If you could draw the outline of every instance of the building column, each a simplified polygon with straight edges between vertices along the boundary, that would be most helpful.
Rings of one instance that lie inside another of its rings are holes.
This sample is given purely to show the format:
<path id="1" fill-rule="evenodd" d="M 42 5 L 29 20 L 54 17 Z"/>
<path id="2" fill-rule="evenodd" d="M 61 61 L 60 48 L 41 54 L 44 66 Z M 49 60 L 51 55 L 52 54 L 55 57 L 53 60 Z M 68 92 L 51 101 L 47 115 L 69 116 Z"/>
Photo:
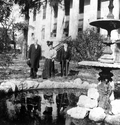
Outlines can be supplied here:
<path id="1" fill-rule="evenodd" d="M 57 106 L 56 99 L 56 95 L 57 94 L 53 93 L 53 103 L 52 106 L 53 108 L 52 115 L 54 121 L 57 117 Z"/>
<path id="2" fill-rule="evenodd" d="M 113 3 L 114 6 L 113 11 L 114 19 L 119 19 L 119 13 L 120 15 L 119 10 L 120 5 L 118 4 L 120 4 L 119 0 L 114 0 Z M 118 29 L 111 32 L 111 39 L 115 40 L 118 39 L 119 35 L 118 33 Z"/>
<path id="3" fill-rule="evenodd" d="M 32 41 L 31 40 L 31 34 L 35 32 L 35 22 L 33 22 L 33 11 L 29 11 L 29 15 L 30 17 L 29 22 L 28 35 L 28 46 L 29 46 L 34 42 Z M 32 28 L 30 27 L 34 27 L 34 29 Z"/>
<path id="4" fill-rule="evenodd" d="M 101 4 L 101 17 L 103 18 L 107 18 L 107 16 L 109 12 L 109 7 L 108 9 L 109 3 L 109 1 L 103 1 Z M 119 19 L 119 0 L 114 0 L 113 3 L 114 6 L 113 11 L 114 19 Z M 111 38 L 112 42 L 116 42 L 114 41 L 119 38 L 118 30 L 113 30 L 111 33 Z M 112 55 L 114 59 L 116 58 L 115 55 L 116 55 L 115 52 L 115 46 L 116 46 L 114 43 L 112 46 L 111 44 L 111 48 L 113 52 L 113 54 Z M 105 36 L 107 37 L 107 31 L 103 29 L 101 29 L 100 33 Z"/>
<path id="5" fill-rule="evenodd" d="M 83 30 L 87 30 L 86 29 L 91 27 L 89 23 L 92 21 L 95 21 L 97 18 L 97 10 L 98 4 L 98 0 L 85 0 L 85 4 L 84 2 L 85 5 L 84 8 L 84 12 L 83 25 Z"/>
<path id="6" fill-rule="evenodd" d="M 83 22 L 83 30 L 85 30 L 90 27 L 89 23 L 90 15 L 91 17 L 90 8 L 90 0 L 84 0 L 84 9 Z"/>
<path id="7" fill-rule="evenodd" d="M 98 8 L 98 0 L 90 0 L 90 12 L 91 14 L 90 15 L 89 22 L 97 20 Z"/>
<path id="8" fill-rule="evenodd" d="M 73 39 L 76 38 L 77 34 L 78 36 L 78 24 L 79 10 L 79 0 L 73 0 L 73 5 L 71 9 L 70 10 L 69 26 L 69 37 L 70 35 Z"/>
<path id="9" fill-rule="evenodd" d="M 58 9 L 58 13 L 57 22 L 57 33 L 56 40 L 61 40 L 63 32 L 64 23 L 65 19 L 65 15 L 64 8 L 61 8 L 59 5 Z"/>
<path id="10" fill-rule="evenodd" d="M 45 41 L 49 40 L 50 39 L 51 25 L 52 21 L 51 23 L 52 19 L 52 9 L 48 3 L 47 5 L 46 12 L 46 16 L 45 23 L 46 21 L 45 26 Z"/>
<path id="11" fill-rule="evenodd" d="M 101 17 L 102 19 L 106 19 L 109 12 L 108 5 L 109 7 L 109 1 L 101 1 Z M 107 31 L 103 29 L 100 29 L 100 33 L 105 36 L 107 37 Z"/>
<path id="12" fill-rule="evenodd" d="M 120 1 L 118 0 L 114 0 L 113 3 L 114 6 L 113 11 L 114 19 L 119 19 L 119 17 L 120 11 L 119 13 Z M 115 31 L 114 29 L 111 33 L 111 38 L 113 43 L 114 42 L 118 39 L 120 39 L 120 35 L 119 32 L 120 32 L 117 28 Z M 116 52 L 116 50 L 117 44 L 113 44 L 111 47 L 112 51 L 113 49 L 113 54 L 115 62 L 118 62 L 120 60 L 116 60 L 120 57 L 120 53 Z M 117 56 L 118 56 L 118 57 L 117 58 Z"/>
<path id="13" fill-rule="evenodd" d="M 35 27 L 36 27 L 35 31 L 36 37 L 37 38 L 40 45 L 42 44 L 41 37 L 42 23 L 42 18 L 43 16 L 41 12 L 38 13 L 37 11 L 36 19 L 36 23 Z"/>

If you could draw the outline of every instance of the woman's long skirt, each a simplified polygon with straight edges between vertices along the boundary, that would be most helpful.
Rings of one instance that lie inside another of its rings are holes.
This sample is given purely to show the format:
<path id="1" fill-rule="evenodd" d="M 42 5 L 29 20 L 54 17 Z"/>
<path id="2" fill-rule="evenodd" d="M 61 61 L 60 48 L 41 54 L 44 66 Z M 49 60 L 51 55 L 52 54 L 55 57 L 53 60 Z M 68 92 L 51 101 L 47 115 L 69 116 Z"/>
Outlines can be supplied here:
<path id="1" fill-rule="evenodd" d="M 50 59 L 45 59 L 45 61 L 42 75 L 43 79 L 47 79 L 51 77 L 51 68 L 52 60 Z"/>

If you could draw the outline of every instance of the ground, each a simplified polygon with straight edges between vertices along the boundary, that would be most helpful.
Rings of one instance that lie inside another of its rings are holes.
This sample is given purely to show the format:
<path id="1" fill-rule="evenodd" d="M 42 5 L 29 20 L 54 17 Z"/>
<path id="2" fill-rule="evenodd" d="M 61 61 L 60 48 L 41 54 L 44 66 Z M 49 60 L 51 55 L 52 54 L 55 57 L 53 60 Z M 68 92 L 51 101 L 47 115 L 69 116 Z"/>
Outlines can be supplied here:
<path id="1" fill-rule="evenodd" d="M 75 62 L 71 61 L 70 64 L 69 76 L 67 77 L 61 77 L 60 74 L 60 66 L 59 62 L 55 62 L 56 75 L 55 78 L 51 78 L 50 80 L 57 81 L 63 81 L 63 82 L 67 80 L 67 81 L 72 79 L 79 78 L 84 81 L 88 81 L 90 83 L 96 83 L 96 85 L 99 81 L 97 80 L 99 76 L 98 75 L 99 71 L 100 73 L 100 69 L 98 69 L 91 67 L 80 67 L 78 64 L 78 62 Z M 28 65 L 27 67 L 26 60 L 21 60 L 20 57 L 16 57 L 18 58 L 13 59 L 13 64 L 8 68 L 3 70 L 2 68 L 0 71 L 0 78 L 1 82 L 5 79 L 29 79 L 29 73 L 30 69 Z M 44 60 L 41 60 L 40 63 L 40 67 L 38 73 L 38 78 L 35 80 L 39 80 L 43 81 L 43 80 L 41 76 L 44 64 Z M 116 81 L 120 81 L 119 78 L 119 74 L 120 70 L 117 70 L 113 72 L 114 74 L 113 80 L 116 82 Z M 33 94 L 30 95 L 37 93 L 38 95 L 38 91 L 32 92 L 34 91 L 29 91 Z M 79 94 L 83 94 L 86 92 L 84 91 L 79 91 Z M 74 91 L 79 98 L 77 91 L 76 93 L 76 89 L 74 89 Z M 17 98 L 17 93 L 15 97 L 14 95 L 13 98 L 14 100 L 14 97 Z M 78 124 L 78 121 L 73 121 L 77 124 Z M 55 84 L 50 84 L 55 86 L 56 83 L 55 81 Z M 27 95 L 29 94 L 28 90 L 27 92 L 26 91 Z M 62 89 L 64 93 L 66 91 L 63 89 Z M 47 93 L 47 90 L 45 90 L 45 93 Z M 67 84 L 62 83 L 64 84 L 62 85 L 66 85 Z M 68 86 L 65 86 L 69 88 L 68 84 L 67 85 Z M 72 85 L 75 87 L 75 84 Z M 93 125 L 93 122 L 90 124 Z M 70 91 L 71 92 L 72 92 L 71 88 Z M 84 121 L 83 119 L 83 123 L 84 125 Z M 69 84 L 70 86 L 71 84 L 71 83 Z M 21 93 L 22 95 L 24 94 L 22 93 Z M 43 84 L 45 83 L 44 81 Z M 53 88 L 52 91 L 53 93 Z M 48 90 L 50 90 L 49 88 Z M 60 91 L 61 93 L 61 90 Z M 29 99 L 29 96 L 28 97 Z"/>
<path id="2" fill-rule="evenodd" d="M 51 80 L 58 81 L 65 81 L 67 78 L 67 80 L 72 79 L 78 78 L 78 77 L 91 83 L 98 83 L 99 81 L 97 80 L 99 76 L 98 74 L 100 71 L 100 69 L 96 69 L 92 67 L 80 67 L 78 64 L 78 62 L 71 61 L 70 64 L 69 73 L 68 77 L 61 77 L 60 74 L 60 66 L 59 62 L 55 62 L 56 75 L 53 79 L 52 77 Z M 0 80 L 3 81 L 5 79 L 11 79 L 15 78 L 16 79 L 25 78 L 29 78 L 29 74 L 30 70 L 29 66 L 26 64 L 26 60 L 21 60 L 20 56 L 20 54 L 17 58 L 13 59 L 13 63 L 9 68 L 2 70 L 4 69 L 1 69 L 0 74 L 0 78 L 1 78 Z M 41 79 L 42 81 L 42 78 L 41 77 L 44 64 L 44 59 L 40 61 L 40 67 L 38 73 L 38 78 L 36 79 Z M 115 82 L 120 81 L 120 76 L 119 74 L 120 70 L 116 70 L 114 71 L 113 72 L 114 75 L 113 79 Z"/>

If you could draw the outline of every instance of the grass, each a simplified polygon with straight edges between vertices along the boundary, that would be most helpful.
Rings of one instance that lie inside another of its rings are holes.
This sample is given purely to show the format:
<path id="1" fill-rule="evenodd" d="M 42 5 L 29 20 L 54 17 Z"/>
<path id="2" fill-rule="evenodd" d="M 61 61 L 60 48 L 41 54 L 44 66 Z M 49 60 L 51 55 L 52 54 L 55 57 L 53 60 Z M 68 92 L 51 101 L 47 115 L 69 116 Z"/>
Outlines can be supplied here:
<path id="1" fill-rule="evenodd" d="M 99 76 L 98 75 L 99 71 L 100 73 L 100 69 L 96 69 L 92 67 L 80 66 L 79 66 L 77 62 L 74 62 L 72 61 L 71 60 L 69 69 L 69 73 L 68 77 L 61 77 L 60 74 L 60 66 L 59 62 L 55 62 L 56 76 L 54 78 L 50 78 L 50 80 L 57 81 L 63 81 L 63 82 L 67 80 L 68 81 L 76 78 L 80 78 L 84 81 L 87 81 L 91 83 L 98 83 L 99 81 L 97 80 Z M 29 78 L 30 67 L 29 69 L 28 65 L 27 67 L 26 60 L 20 60 L 20 58 L 18 58 L 13 60 L 13 63 L 9 68 L 5 69 L 0 69 L 0 75 L 1 81 L 5 79 L 14 79 L 12 78 L 19 79 L 24 79 Z M 36 79 L 42 79 L 41 77 L 44 64 L 44 60 L 41 60 L 40 63 L 40 67 L 38 71 L 38 78 Z M 113 71 L 114 76 L 113 79 L 116 83 L 116 81 L 120 81 L 120 70 L 117 70 Z"/>

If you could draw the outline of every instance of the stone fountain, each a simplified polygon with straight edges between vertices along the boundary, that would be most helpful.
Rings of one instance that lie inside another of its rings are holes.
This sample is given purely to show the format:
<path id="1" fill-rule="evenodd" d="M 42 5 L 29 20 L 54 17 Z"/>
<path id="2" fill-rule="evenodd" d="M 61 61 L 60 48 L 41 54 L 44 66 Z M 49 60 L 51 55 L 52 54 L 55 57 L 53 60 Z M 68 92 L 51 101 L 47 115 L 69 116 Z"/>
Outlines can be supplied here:
<path id="1" fill-rule="evenodd" d="M 113 72 L 112 74 L 111 70 L 118 69 L 120 68 L 120 64 L 116 63 L 116 62 L 113 57 L 113 53 L 111 49 L 111 45 L 115 43 L 112 43 L 111 36 L 111 32 L 112 30 L 120 28 L 120 20 L 118 20 L 114 19 L 114 15 L 112 13 L 113 8 L 114 8 L 113 4 L 113 0 L 110 0 L 109 7 L 108 5 L 109 11 L 109 15 L 108 13 L 107 19 L 101 19 L 91 22 L 90 21 L 90 25 L 101 28 L 107 30 L 108 34 L 107 35 L 107 39 L 102 42 L 106 45 L 104 51 L 103 50 L 103 55 L 97 60 L 99 61 L 83 61 L 79 62 L 79 65 L 89 66 L 96 67 L 101 69 L 101 72 L 99 74 L 99 79 L 97 79 L 101 82 L 101 86 L 104 86 L 103 88 L 105 88 L 105 86 L 103 85 L 108 85 L 109 82 L 112 81 Z M 104 84 L 102 84 L 103 82 Z M 109 86 L 108 87 L 109 89 Z M 105 90 L 104 91 L 105 93 Z"/>
<path id="2" fill-rule="evenodd" d="M 101 69 L 101 73 L 100 71 L 98 81 L 99 79 L 100 83 L 97 88 L 99 93 L 99 98 L 98 107 L 100 107 L 104 109 L 106 114 L 112 114 L 111 109 L 110 99 L 109 98 L 112 92 L 112 89 L 110 83 L 112 81 L 113 73 L 111 71 L 116 69 L 120 69 L 120 64 L 115 61 L 112 54 L 113 54 L 113 52 L 111 48 L 111 45 L 116 43 L 112 43 L 111 36 L 111 31 L 116 29 L 120 28 L 120 20 L 114 19 L 114 15 L 112 13 L 113 8 L 114 8 L 113 4 L 113 0 L 110 0 L 108 8 L 109 8 L 109 13 L 107 17 L 107 19 L 99 19 L 95 21 L 90 22 L 90 25 L 101 28 L 107 30 L 107 38 L 103 43 L 105 44 L 105 48 L 102 55 L 98 60 L 99 61 L 82 61 L 78 63 L 81 66 L 88 66 L 95 67 Z"/>

